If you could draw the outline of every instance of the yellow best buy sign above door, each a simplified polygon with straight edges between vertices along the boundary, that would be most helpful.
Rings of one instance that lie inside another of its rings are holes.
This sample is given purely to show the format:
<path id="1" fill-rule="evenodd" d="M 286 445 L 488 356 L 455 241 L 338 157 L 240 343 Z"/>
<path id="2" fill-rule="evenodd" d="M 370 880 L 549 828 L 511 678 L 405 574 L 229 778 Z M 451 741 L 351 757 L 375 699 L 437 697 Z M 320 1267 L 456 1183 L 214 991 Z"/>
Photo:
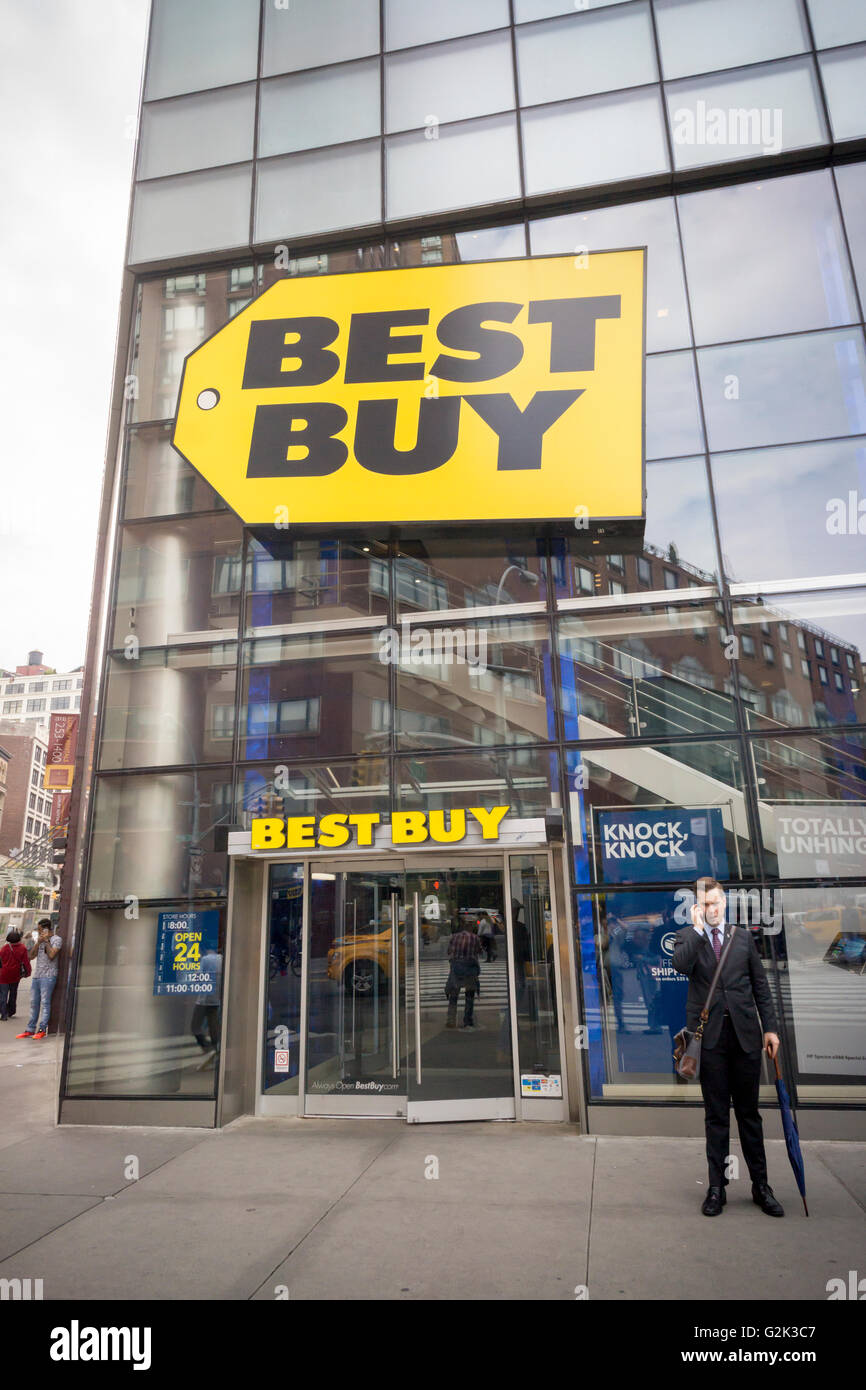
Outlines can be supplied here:
<path id="1" fill-rule="evenodd" d="M 248 524 L 436 523 L 484 520 L 639 519 L 643 513 L 644 250 L 633 250 L 290 279 L 277 282 L 186 359 L 172 444 Z"/>

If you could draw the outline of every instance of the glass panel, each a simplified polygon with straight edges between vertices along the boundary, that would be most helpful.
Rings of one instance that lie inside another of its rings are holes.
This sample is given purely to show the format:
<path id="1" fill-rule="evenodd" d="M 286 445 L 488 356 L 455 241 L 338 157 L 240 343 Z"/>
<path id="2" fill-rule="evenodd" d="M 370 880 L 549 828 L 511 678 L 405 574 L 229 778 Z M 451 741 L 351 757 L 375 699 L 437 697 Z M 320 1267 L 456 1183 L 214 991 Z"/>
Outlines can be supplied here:
<path id="1" fill-rule="evenodd" d="M 558 15 L 573 13 L 576 7 L 575 0 L 514 0 L 514 14 L 516 23 L 522 23 Z M 615 4 L 626 3 L 626 0 L 580 0 L 580 9 L 592 9 Z"/>
<path id="2" fill-rule="evenodd" d="M 150 100 L 256 78 L 258 50 L 259 0 L 154 0 L 150 44 L 147 58 L 145 99 Z"/>
<path id="3" fill-rule="evenodd" d="M 308 1027 L 305 1090 L 308 1097 L 373 1093 L 378 1096 L 406 1094 L 393 992 L 400 994 L 401 974 L 405 961 L 406 919 L 403 872 L 364 870 L 332 873 L 313 864 L 311 874 L 310 931 L 308 982 Z M 393 937 L 395 918 L 398 932 L 397 944 Z"/>
<path id="4" fill-rule="evenodd" d="M 866 44 L 860 46 L 821 55 L 819 59 L 829 109 L 834 141 L 838 141 L 862 136 L 866 131 L 866 117 L 863 106 L 863 84 L 866 77 Z"/>
<path id="5" fill-rule="evenodd" d="M 778 890 L 783 928 L 778 948 L 788 967 L 779 978 L 786 1020 L 795 1040 L 799 1101 L 861 1104 L 866 1074 L 863 1040 L 866 1033 L 866 992 L 863 987 L 866 962 L 866 897 L 861 887 L 813 887 Z"/>
<path id="6" fill-rule="evenodd" d="M 488 808 L 508 804 L 510 817 L 523 818 L 540 817 L 552 804 L 552 793 L 559 790 L 556 754 L 547 750 L 527 745 L 495 753 L 463 751 L 458 754 L 405 758 L 399 762 L 398 807 L 402 810 L 420 810 L 464 808 L 472 805 Z"/>
<path id="7" fill-rule="evenodd" d="M 397 556 L 394 569 L 397 609 L 402 613 L 468 608 L 539 601 L 544 599 L 543 541 L 506 541 L 479 537 L 469 541 L 461 540 L 405 539 L 397 543 Z"/>
<path id="8" fill-rule="evenodd" d="M 692 454 L 705 448 L 698 402 L 694 360 L 691 351 L 646 357 L 646 458 L 655 459 Z"/>
<path id="9" fill-rule="evenodd" d="M 391 808 L 387 760 L 368 755 L 351 762 L 297 765 L 275 764 L 241 766 L 238 770 L 238 782 L 235 821 L 250 830 L 253 818 L 308 815 L 345 814 L 377 812 L 386 820 Z"/>
<path id="10" fill-rule="evenodd" d="M 337 228 L 359 226 L 379 221 L 381 217 L 380 141 L 376 140 L 263 162 L 258 167 L 256 202 L 256 241 L 280 240 L 291 234 L 292 239 Z"/>
<path id="11" fill-rule="evenodd" d="M 679 169 L 776 153 L 822 143 L 826 137 L 812 58 L 787 60 L 766 66 L 713 77 L 696 78 L 665 86 L 673 140 L 675 165 Z"/>
<path id="12" fill-rule="evenodd" d="M 132 921 L 123 910 L 87 912 L 76 989 L 74 1022 L 69 1047 L 66 1094 L 72 1096 L 173 1096 L 213 1098 L 219 1065 L 222 965 L 225 947 L 225 910 L 180 901 L 174 909 L 142 907 Z M 198 945 L 201 969 L 192 972 L 183 992 L 157 992 L 159 980 L 172 971 L 156 972 L 159 954 L 178 956 L 182 944 L 173 940 L 173 928 L 202 935 Z"/>
<path id="13" fill-rule="evenodd" d="M 860 0 L 808 0 L 815 43 L 818 48 L 827 48 L 866 39 L 866 13 Z"/>
<path id="14" fill-rule="evenodd" d="M 659 93 L 655 90 L 615 94 L 526 111 L 521 116 L 526 166 L 527 193 L 531 195 L 560 189 L 599 185 L 668 170 L 668 161 Z"/>
<path id="15" fill-rule="evenodd" d="M 866 735 L 854 733 L 822 737 L 757 739 L 750 742 L 758 790 L 766 872 L 788 879 L 861 877 L 866 847 Z"/>
<path id="16" fill-rule="evenodd" d="M 280 266 L 268 263 L 261 267 L 264 287 L 269 288 L 272 284 L 281 279 L 381 269 L 385 266 L 385 248 L 380 242 L 342 250 L 332 250 L 290 258 L 286 264 L 283 254 L 279 257 Z"/>
<path id="17" fill-rule="evenodd" d="M 866 163 L 839 165 L 834 170 L 850 250 L 861 298 L 866 298 Z"/>
<path id="18" fill-rule="evenodd" d="M 686 1017 L 687 979 L 674 970 L 671 961 L 676 935 L 683 925 L 683 905 L 679 894 L 644 888 L 638 891 L 578 894 L 575 933 L 580 955 L 581 984 L 588 1025 L 589 1093 L 595 1099 L 619 1100 L 638 1099 L 669 1102 L 700 1101 L 700 1086 L 684 1082 L 673 1070 L 673 1039 Z M 771 943 L 774 938 L 759 930 L 754 937 L 766 971 L 774 976 L 770 981 L 771 992 L 777 990 Z M 768 1083 L 761 1092 L 761 1102 L 775 1100 L 775 1087 Z"/>
<path id="19" fill-rule="evenodd" d="M 230 769 L 166 774 L 102 777 L 97 780 L 87 895 L 89 901 L 122 900 L 132 895 L 144 901 L 179 896 L 225 896 L 228 873 L 228 855 L 214 850 L 214 829 L 232 822 L 232 781 Z"/>
<path id="20" fill-rule="evenodd" d="M 248 160 L 253 157 L 253 134 L 255 99 L 255 83 L 225 90 L 180 98 L 143 107 L 140 135 L 138 177 L 144 179 Z"/>
<path id="21" fill-rule="evenodd" d="M 554 955 L 554 925 L 547 858 L 542 855 L 510 856 L 508 864 L 512 920 L 512 943 L 516 988 L 518 1062 L 520 1073 L 560 1074 L 561 1060 Z"/>
<path id="22" fill-rule="evenodd" d="M 525 237 L 522 223 L 504 226 L 480 229 L 468 232 L 449 233 L 403 239 L 390 244 L 390 265 L 397 267 L 405 267 L 435 264 L 447 264 L 504 258 L 525 258 Z"/>
<path id="23" fill-rule="evenodd" d="M 749 876 L 754 867 L 739 748 L 733 741 L 717 740 L 705 742 L 573 751 L 566 753 L 576 881 L 618 884 L 673 883 L 692 884 L 699 874 L 708 874 L 722 881 Z"/>
<path id="24" fill-rule="evenodd" d="M 731 678 L 715 607 L 705 603 L 689 603 L 663 610 L 625 613 L 617 611 L 560 619 L 560 661 L 565 737 L 587 739 L 723 732 L 735 726 Z"/>
<path id="25" fill-rule="evenodd" d="M 700 344 L 851 323 L 859 317 L 830 171 L 819 171 L 788 178 L 776 178 L 682 196 L 679 201 L 684 253 L 696 341 Z"/>
<path id="26" fill-rule="evenodd" d="M 483 867 L 464 868 L 457 860 L 419 869 L 409 861 L 406 876 L 407 929 L 405 940 L 406 970 L 406 1071 L 409 1102 L 514 1097 L 506 923 L 502 860 L 490 858 Z M 416 1015 L 414 903 L 416 893 L 421 916 L 417 962 L 420 984 L 420 1018 Z M 473 1034 L 471 1038 L 455 1036 L 456 1032 Z M 416 1039 L 421 1036 L 420 1061 Z"/>
<path id="27" fill-rule="evenodd" d="M 731 579 L 742 582 L 854 573 L 866 571 L 866 546 L 857 526 L 856 509 L 853 518 L 849 499 L 862 493 L 866 479 L 866 439 L 835 441 L 712 456 L 713 478 L 726 569 Z"/>
<path id="28" fill-rule="evenodd" d="M 517 744 L 554 738 L 551 710 L 546 700 L 549 654 L 546 620 L 535 619 L 456 625 L 452 628 L 404 629 L 393 648 L 397 673 L 397 739 L 401 748 L 448 747 L 485 744 Z"/>
<path id="29" fill-rule="evenodd" d="M 476 0 L 469 6 L 462 0 L 438 0 L 435 5 L 406 4 L 406 0 L 385 0 L 384 9 L 386 44 L 387 49 L 397 49 L 509 25 L 509 0 Z"/>
<path id="30" fill-rule="evenodd" d="M 691 341 L 679 240 L 673 199 L 662 198 L 538 220 L 530 223 L 532 254 L 594 251 L 647 246 L 647 351 L 651 353 L 689 345 Z"/>
<path id="31" fill-rule="evenodd" d="M 133 329 L 132 360 L 126 393 L 131 420 L 140 421 L 167 419 L 174 417 L 184 358 L 250 302 L 261 286 L 261 273 L 251 265 L 238 265 L 228 270 L 204 271 L 161 277 L 143 282 L 139 287 L 137 312 Z"/>
<path id="32" fill-rule="evenodd" d="M 295 622 L 329 622 L 387 612 L 388 603 L 388 549 L 386 541 L 372 541 L 355 544 L 348 540 L 332 541 L 310 538 L 305 540 L 259 539 L 251 536 L 248 550 L 246 588 L 246 623 L 248 628 L 259 629 Z"/>
<path id="33" fill-rule="evenodd" d="M 525 106 L 583 96 L 599 92 L 655 82 L 658 76 L 648 4 L 638 4 L 621 11 L 617 8 L 591 15 L 572 15 L 568 18 L 518 29 L 516 36 L 520 103 Z"/>
<path id="34" fill-rule="evenodd" d="M 704 457 L 649 462 L 646 469 L 646 535 L 639 551 L 631 548 L 615 553 L 613 547 L 624 543 L 613 540 L 604 548 L 588 544 L 575 535 L 564 542 L 567 559 L 559 558 L 557 573 L 557 591 L 561 597 L 589 598 L 598 595 L 691 588 L 697 585 L 716 585 L 718 569 Z M 552 542 L 558 554 L 563 556 L 563 542 Z"/>
<path id="35" fill-rule="evenodd" d="M 236 635 L 242 571 L 242 527 L 235 515 L 215 515 L 186 520 L 137 524 L 123 528 L 122 534 L 111 647 L 130 649 L 130 639 L 143 647 L 171 645 L 178 636 L 215 630 Z"/>
<path id="36" fill-rule="evenodd" d="M 387 751 L 390 738 L 390 712 L 387 659 L 381 660 L 381 633 L 344 634 L 259 639 L 245 644 L 244 705 L 241 711 L 240 758 L 328 757 Z"/>
<path id="37" fill-rule="evenodd" d="M 389 137 L 386 141 L 387 180 L 387 217 L 392 218 L 508 200 L 519 196 L 519 183 L 516 126 L 514 116 L 500 116 L 448 126 L 437 130 L 436 138 L 426 139 L 425 133 L 415 132 Z"/>
<path id="38" fill-rule="evenodd" d="M 141 264 L 166 258 L 242 246 L 249 242 L 249 217 L 252 165 L 238 165 L 228 168 L 184 175 L 137 185 L 134 196 L 129 257 L 130 264 Z"/>
<path id="39" fill-rule="evenodd" d="M 710 449 L 719 450 L 866 433 L 866 397 L 863 392 L 866 369 L 862 329 L 851 329 L 699 350 L 698 363 Z"/>
<path id="40" fill-rule="evenodd" d="M 739 637 L 739 688 L 746 704 L 749 723 L 754 728 L 807 725 L 826 726 L 866 722 L 866 697 L 862 666 L 866 643 L 866 589 L 771 596 L 755 601 L 734 601 L 734 621 Z M 791 670 L 778 654 L 786 649 L 792 657 Z M 782 640 L 780 628 L 786 629 L 787 639 Z"/>
<path id="41" fill-rule="evenodd" d="M 129 436 L 122 514 L 127 519 L 142 518 L 207 510 L 227 510 L 226 504 L 218 495 L 171 446 L 172 424 L 167 424 L 131 430 Z"/>
<path id="42" fill-rule="evenodd" d="M 385 107 L 387 132 L 428 127 L 435 131 L 436 125 L 511 109 L 515 104 L 511 44 L 508 32 L 500 31 L 422 49 L 414 49 L 387 57 L 385 61 Z M 434 132 L 429 140 L 437 139 Z"/>
<path id="43" fill-rule="evenodd" d="M 99 767 L 106 769 L 231 761 L 235 718 L 235 680 L 237 648 L 235 643 L 222 643 L 215 647 L 189 647 L 144 651 L 134 661 L 119 657 L 108 657 Z"/>
<path id="44" fill-rule="evenodd" d="M 334 63 L 379 53 L 379 0 L 329 0 L 325 6 L 321 0 L 293 0 L 287 7 L 265 6 L 265 18 L 262 75 L 266 76 Z"/>
<path id="45" fill-rule="evenodd" d="M 262 83 L 259 132 L 259 156 L 274 155 L 378 135 L 380 130 L 380 85 L 378 60 L 368 60 L 290 77 L 276 79 Z"/>
<path id="46" fill-rule="evenodd" d="M 262 1092 L 267 1095 L 298 1095 L 300 1059 L 301 975 L 304 874 L 303 864 L 281 864 L 269 866 L 269 927 L 265 1019 L 263 1043 Z"/>
<path id="47" fill-rule="evenodd" d="M 664 77 L 670 79 L 715 69 L 731 68 L 803 52 L 811 47 L 798 0 L 763 0 L 759 8 L 749 0 L 654 0 Z"/>

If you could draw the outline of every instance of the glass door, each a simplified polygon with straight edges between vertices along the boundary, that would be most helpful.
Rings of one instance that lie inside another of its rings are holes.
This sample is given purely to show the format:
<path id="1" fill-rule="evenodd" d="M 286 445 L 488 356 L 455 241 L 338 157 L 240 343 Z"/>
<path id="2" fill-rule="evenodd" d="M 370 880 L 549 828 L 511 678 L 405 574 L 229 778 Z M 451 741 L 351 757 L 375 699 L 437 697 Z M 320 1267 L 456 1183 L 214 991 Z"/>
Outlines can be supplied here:
<path id="1" fill-rule="evenodd" d="M 306 1039 L 304 1076 L 305 1114 L 355 1114 L 397 1116 L 406 1114 L 406 1090 L 401 1023 L 402 982 L 405 970 L 405 887 L 402 862 L 395 860 L 364 865 L 318 862 L 310 865 L 309 945 L 306 969 Z"/>
<path id="2" fill-rule="evenodd" d="M 512 1044 L 512 965 L 505 897 L 504 862 L 501 856 L 444 859 L 441 855 L 429 860 L 414 857 L 406 862 L 405 891 L 405 1073 L 409 1121 L 515 1119 L 515 1075 Z"/>

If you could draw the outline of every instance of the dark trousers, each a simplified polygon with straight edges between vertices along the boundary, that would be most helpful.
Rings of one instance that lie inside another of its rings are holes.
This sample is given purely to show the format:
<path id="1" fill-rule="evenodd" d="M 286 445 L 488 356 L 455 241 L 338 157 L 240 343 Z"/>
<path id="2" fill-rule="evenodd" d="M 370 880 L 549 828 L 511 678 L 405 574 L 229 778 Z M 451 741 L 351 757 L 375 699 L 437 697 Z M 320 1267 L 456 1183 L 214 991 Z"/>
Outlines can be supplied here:
<path id="1" fill-rule="evenodd" d="M 463 1018 L 464 1026 L 473 1022 L 475 997 L 476 991 L 466 988 L 464 994 L 464 1013 Z M 453 989 L 448 996 L 448 1023 L 455 1023 L 457 1012 L 459 993 L 459 987 L 455 993 Z"/>
<path id="2" fill-rule="evenodd" d="M 743 1154 L 753 1183 L 767 1183 L 767 1169 L 762 1126 L 758 1103 L 762 1053 L 760 1048 L 754 1051 L 743 1051 L 730 1020 L 726 1014 L 717 1045 L 711 1049 L 701 1048 L 700 1079 L 705 1111 L 706 1147 L 710 1187 L 726 1185 L 725 1166 L 730 1150 L 730 1108 L 733 1103 Z"/>
<path id="3" fill-rule="evenodd" d="M 219 1045 L 219 1008 L 215 1005 L 196 1005 L 192 1012 L 191 1030 L 196 1040 L 202 1048 L 207 1046 L 204 1031 L 205 1025 L 207 1025 L 211 1046 L 216 1050 Z"/>
<path id="4" fill-rule="evenodd" d="M 13 984 L 4 984 L 0 983 L 0 1018 L 4 1019 L 14 1017 L 16 1013 L 18 985 L 17 981 Z"/>

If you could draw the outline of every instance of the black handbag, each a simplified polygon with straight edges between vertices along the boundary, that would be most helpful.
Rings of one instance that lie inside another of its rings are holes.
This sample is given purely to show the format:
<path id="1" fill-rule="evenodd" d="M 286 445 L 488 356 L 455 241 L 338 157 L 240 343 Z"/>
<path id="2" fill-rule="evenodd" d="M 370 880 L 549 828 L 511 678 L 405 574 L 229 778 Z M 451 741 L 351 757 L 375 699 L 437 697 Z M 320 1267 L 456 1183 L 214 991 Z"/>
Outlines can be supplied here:
<path id="1" fill-rule="evenodd" d="M 675 1035 L 673 1057 L 676 1071 L 679 1076 L 688 1081 L 698 1081 L 700 1074 L 700 1064 L 702 1040 L 704 1027 L 708 1019 L 709 1011 L 722 968 L 733 943 L 736 930 L 733 926 L 727 941 L 720 955 L 707 997 L 701 1012 L 698 1028 L 693 1032 L 684 1027 Z"/>

